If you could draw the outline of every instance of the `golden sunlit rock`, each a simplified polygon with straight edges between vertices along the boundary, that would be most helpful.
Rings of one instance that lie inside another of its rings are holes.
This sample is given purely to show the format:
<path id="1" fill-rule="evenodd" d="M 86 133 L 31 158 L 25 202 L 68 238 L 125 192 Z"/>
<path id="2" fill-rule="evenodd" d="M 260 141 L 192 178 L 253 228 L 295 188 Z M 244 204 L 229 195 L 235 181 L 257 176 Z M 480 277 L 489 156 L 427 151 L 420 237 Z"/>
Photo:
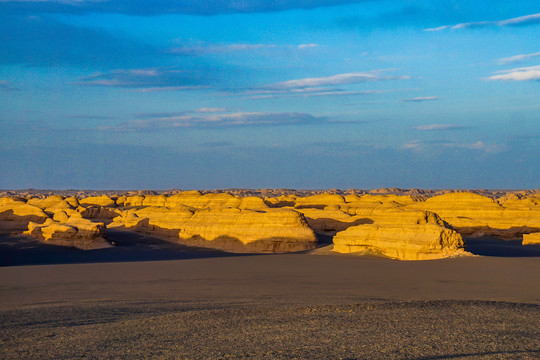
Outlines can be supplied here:
<path id="1" fill-rule="evenodd" d="M 380 255 L 401 260 L 425 260 L 436 259 L 466 254 L 463 241 L 461 235 L 456 232 L 441 225 L 437 219 L 427 214 L 415 213 L 411 217 L 406 211 L 394 212 L 394 221 L 386 221 L 382 223 L 378 223 L 353 226 L 337 234 L 334 238 L 334 251 L 341 253 L 354 253 Z"/>
<path id="2" fill-rule="evenodd" d="M 314 233 L 308 226 L 303 216 L 296 211 L 284 209 L 270 209 L 266 211 L 244 210 L 233 208 L 222 208 L 197 210 L 181 227 L 178 235 L 181 242 L 190 245 L 219 248 L 225 250 L 242 251 L 281 252 L 297 251 L 313 249 L 316 245 L 316 239 Z"/>
<path id="3" fill-rule="evenodd" d="M 523 236 L 523 240 L 522 244 L 525 245 L 540 245 L 540 232 L 535 232 L 537 233 L 524 234 Z"/>
<path id="4" fill-rule="evenodd" d="M 112 246 L 105 240 L 106 230 L 104 223 L 98 223 L 79 217 L 73 217 L 67 218 L 62 215 L 56 217 L 59 221 L 48 218 L 43 224 L 37 224 L 33 222 L 29 223 L 26 233 L 46 243 L 51 244 L 78 248 L 84 250 L 88 250 L 106 248 Z"/>

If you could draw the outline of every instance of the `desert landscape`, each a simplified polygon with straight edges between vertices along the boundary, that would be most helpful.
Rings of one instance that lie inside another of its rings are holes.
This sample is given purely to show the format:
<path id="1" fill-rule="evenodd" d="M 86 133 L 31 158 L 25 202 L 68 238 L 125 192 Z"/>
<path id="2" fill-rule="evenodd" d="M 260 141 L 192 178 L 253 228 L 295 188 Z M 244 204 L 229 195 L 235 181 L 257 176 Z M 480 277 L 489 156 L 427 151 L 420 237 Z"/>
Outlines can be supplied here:
<path id="1" fill-rule="evenodd" d="M 422 0 L 0 0 L 0 360 L 85 359 L 347 359 L 443 360 L 540 359 L 540 15 L 539 0 Z"/>
<path id="2" fill-rule="evenodd" d="M 540 355 L 538 324 L 540 317 L 540 191 L 473 190 L 469 191 L 405 189 L 394 189 L 297 191 L 289 189 L 177 191 L 44 191 L 30 190 L 4 191 L 0 200 L 0 270 L 2 333 L 1 358 L 198 358 L 378 358 L 383 359 L 512 358 L 534 359 Z"/>

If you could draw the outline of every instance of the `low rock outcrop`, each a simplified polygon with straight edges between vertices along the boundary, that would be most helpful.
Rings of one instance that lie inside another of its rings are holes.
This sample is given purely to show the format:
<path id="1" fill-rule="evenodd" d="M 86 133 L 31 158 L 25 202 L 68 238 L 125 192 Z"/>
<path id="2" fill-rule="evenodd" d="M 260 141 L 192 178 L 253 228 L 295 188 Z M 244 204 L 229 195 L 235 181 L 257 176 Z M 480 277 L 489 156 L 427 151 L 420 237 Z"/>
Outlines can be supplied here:
<path id="1" fill-rule="evenodd" d="M 48 217 L 46 213 L 41 209 L 37 207 L 21 201 L 14 201 L 12 202 L 6 202 L 2 205 L 0 205 L 0 231 L 22 231 L 26 229 L 30 221 L 41 223 L 45 221 Z"/>
<path id="2" fill-rule="evenodd" d="M 50 244 L 73 247 L 85 250 L 99 249 L 104 248 L 111 247 L 111 245 L 106 239 L 106 229 L 104 223 L 97 223 L 80 217 L 75 217 L 65 218 L 66 213 L 55 218 L 62 221 L 56 221 L 49 218 L 41 225 L 30 221 L 26 234 L 30 235 L 46 243 Z"/>

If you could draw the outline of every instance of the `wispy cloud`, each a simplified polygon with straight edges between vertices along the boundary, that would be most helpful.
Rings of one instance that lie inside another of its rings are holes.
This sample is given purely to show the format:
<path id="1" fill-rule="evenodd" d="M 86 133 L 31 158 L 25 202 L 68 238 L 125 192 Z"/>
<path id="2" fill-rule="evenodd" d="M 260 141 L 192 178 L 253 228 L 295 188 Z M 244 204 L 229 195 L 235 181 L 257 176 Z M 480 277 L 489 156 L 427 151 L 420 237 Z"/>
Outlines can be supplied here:
<path id="1" fill-rule="evenodd" d="M 437 149 L 460 149 L 473 150 L 482 152 L 487 153 L 497 153 L 505 150 L 507 148 L 503 145 L 495 144 L 489 144 L 482 141 L 478 141 L 471 143 L 463 143 L 454 141 L 440 140 L 413 140 L 406 143 L 401 147 L 406 150 L 424 151 L 428 150 L 429 151 Z"/>
<path id="2" fill-rule="evenodd" d="M 405 79 L 409 79 L 409 76 L 381 76 L 373 72 L 357 72 L 355 73 L 346 73 L 325 77 L 296 79 L 272 84 L 264 86 L 263 88 L 280 90 L 281 89 L 293 89 L 332 85 L 349 84 L 361 83 L 373 81 Z"/>
<path id="3" fill-rule="evenodd" d="M 222 44 L 203 43 L 191 44 L 183 44 L 170 48 L 165 53 L 188 56 L 199 56 L 225 54 L 231 54 L 244 53 L 266 55 L 271 56 L 277 54 L 281 54 L 285 51 L 297 51 L 316 48 L 320 45 L 311 43 L 310 44 L 288 45 L 266 44 L 248 44 L 244 43 Z"/>
<path id="4" fill-rule="evenodd" d="M 109 120 L 116 119 L 116 117 L 108 116 L 97 115 L 89 114 L 79 114 L 77 115 L 73 115 L 67 116 L 71 119 L 93 120 Z"/>
<path id="5" fill-rule="evenodd" d="M 536 80 L 536 81 L 540 80 L 540 65 L 536 66 L 526 67 L 505 70 L 497 72 L 499 75 L 495 75 L 487 78 L 489 80 L 520 81 L 531 81 Z"/>
<path id="6" fill-rule="evenodd" d="M 175 116 L 168 116 L 128 121 L 115 126 L 105 127 L 98 128 L 99 130 L 110 131 L 153 131 L 179 129 L 194 128 L 219 128 L 234 127 L 257 126 L 275 126 L 298 125 L 320 123 L 329 122 L 329 118 L 317 116 L 305 113 L 296 113 L 294 112 L 286 113 L 246 112 L 235 112 L 237 113 L 215 114 L 187 114 Z"/>
<path id="7" fill-rule="evenodd" d="M 449 130 L 460 130 L 467 129 L 467 127 L 459 125 L 451 124 L 429 124 L 427 125 L 423 125 L 415 127 L 413 127 L 413 129 L 421 131 L 430 131 Z"/>
<path id="8" fill-rule="evenodd" d="M 179 117 L 191 114 L 197 114 L 204 113 L 202 114 L 214 113 L 218 113 L 231 112 L 232 110 L 231 108 L 211 107 L 204 107 L 197 109 L 193 110 L 189 110 L 174 112 L 158 112 L 140 113 L 134 114 L 134 117 L 138 119 L 163 119 Z"/>
<path id="9" fill-rule="evenodd" d="M 439 100 L 439 98 L 435 96 L 429 96 L 425 97 L 419 97 L 403 99 L 400 101 L 407 102 L 421 102 L 428 101 Z"/>
<path id="10" fill-rule="evenodd" d="M 174 91 L 195 90 L 209 88 L 208 84 L 211 80 L 208 75 L 202 71 L 188 70 L 184 70 L 173 68 L 145 68 L 141 69 L 119 69 L 104 73 L 99 73 L 84 77 L 75 82 L 74 85 L 89 86 L 116 87 L 135 89 L 142 92 L 167 91 Z"/>
<path id="11" fill-rule="evenodd" d="M 531 59 L 540 57 L 540 52 L 536 52 L 536 53 L 529 54 L 525 54 L 517 55 L 505 58 L 498 59 L 498 63 L 501 65 L 509 64 L 512 63 L 523 62 Z"/>
<path id="12" fill-rule="evenodd" d="M 461 23 L 453 25 L 448 25 L 425 29 L 425 31 L 433 32 L 433 31 L 465 29 L 477 28 L 494 27 L 520 26 L 524 26 L 538 24 L 540 23 L 540 13 L 539 13 L 513 18 L 497 21 L 484 21 Z"/>
<path id="13" fill-rule="evenodd" d="M 19 87 L 12 83 L 6 80 L 0 80 L 0 91 L 11 91 L 20 90 Z"/>
<path id="14" fill-rule="evenodd" d="M 368 90 L 363 91 L 352 89 L 335 88 L 336 85 L 351 85 L 377 81 L 410 79 L 410 76 L 382 76 L 381 72 L 393 70 L 392 69 L 367 72 L 344 73 L 325 77 L 317 77 L 296 79 L 264 85 L 257 87 L 244 90 L 242 94 L 246 96 L 250 99 L 264 99 L 284 97 L 304 97 L 327 96 L 352 96 L 378 93 L 382 91 Z"/>
<path id="15" fill-rule="evenodd" d="M 317 44 L 312 43 L 308 44 L 301 44 L 297 46 L 300 49 L 306 49 L 319 47 L 319 45 Z"/>
<path id="16" fill-rule="evenodd" d="M 175 47 L 168 50 L 167 52 L 173 54 L 196 56 L 217 54 L 235 52 L 251 52 L 259 50 L 271 49 L 277 47 L 277 45 L 271 44 L 230 44 L 222 45 L 210 44 L 205 45 L 184 45 Z"/>

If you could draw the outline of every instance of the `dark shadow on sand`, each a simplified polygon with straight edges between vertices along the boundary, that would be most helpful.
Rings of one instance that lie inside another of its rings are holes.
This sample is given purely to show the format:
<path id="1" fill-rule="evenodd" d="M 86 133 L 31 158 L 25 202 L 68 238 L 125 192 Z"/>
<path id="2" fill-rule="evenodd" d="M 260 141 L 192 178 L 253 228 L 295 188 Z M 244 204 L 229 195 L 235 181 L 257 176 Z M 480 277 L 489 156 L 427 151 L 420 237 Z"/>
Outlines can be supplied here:
<path id="1" fill-rule="evenodd" d="M 189 259 L 219 257 L 248 256 L 256 254 L 235 254 L 217 250 L 194 247 L 178 244 L 147 235 L 129 231 L 109 230 L 107 234 L 108 241 L 114 242 L 116 246 L 110 248 L 94 250 L 82 250 L 74 248 L 46 244 L 32 238 L 20 235 L 0 235 L 0 266 L 35 265 L 60 264 L 115 262 L 130 262 Z"/>
<path id="2" fill-rule="evenodd" d="M 540 257 L 540 245 L 522 245 L 522 240 L 505 240 L 492 236 L 484 236 L 480 237 L 464 237 L 465 246 L 465 250 L 476 255 L 500 257 Z"/>

